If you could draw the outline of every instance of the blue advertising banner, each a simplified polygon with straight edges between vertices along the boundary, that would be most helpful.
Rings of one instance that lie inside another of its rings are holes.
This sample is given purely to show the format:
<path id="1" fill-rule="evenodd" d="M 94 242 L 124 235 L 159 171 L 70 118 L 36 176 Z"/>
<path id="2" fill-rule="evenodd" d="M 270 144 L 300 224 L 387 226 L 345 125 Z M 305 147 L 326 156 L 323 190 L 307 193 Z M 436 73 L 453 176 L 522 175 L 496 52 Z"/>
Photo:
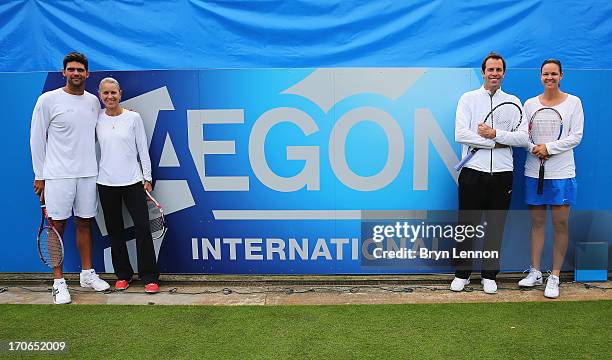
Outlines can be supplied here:
<path id="1" fill-rule="evenodd" d="M 443 212 L 457 209 L 457 172 L 452 168 L 459 159 L 459 145 L 454 142 L 455 108 L 460 95 L 481 85 L 480 68 L 324 68 L 316 69 L 260 69 L 92 72 L 86 88 L 95 95 L 99 80 L 112 75 L 122 84 L 124 107 L 140 112 L 150 144 L 155 196 L 165 208 L 169 231 L 154 243 L 161 271 L 174 273 L 265 274 L 333 274 L 450 272 L 450 263 L 419 259 L 393 264 L 368 261 L 372 243 L 363 225 L 403 221 L 415 224 L 433 222 Z M 46 271 L 36 256 L 35 241 L 39 210 L 31 188 L 33 177 L 29 152 L 29 120 L 37 95 L 65 84 L 60 73 L 0 74 L 3 97 L 12 101 L 7 114 L 11 121 L 2 136 L 13 155 L 8 161 L 12 177 L 3 181 L 4 200 L 12 206 L 1 211 L 5 219 L 13 219 L 0 238 L 0 272 Z M 563 88 L 582 98 L 585 114 L 585 131 L 582 144 L 575 151 L 579 186 L 578 201 L 571 218 L 570 248 L 565 267 L 573 267 L 573 244 L 582 241 L 608 241 L 612 192 L 611 168 L 606 165 L 604 135 L 612 131 L 611 114 L 603 105 L 603 84 L 612 79 L 611 71 L 566 71 Z M 529 215 L 523 202 L 524 149 L 515 149 L 514 193 L 501 256 L 503 272 L 521 270 L 529 266 Z M 509 69 L 503 88 L 524 101 L 540 92 L 538 69 Z M 94 225 L 95 269 L 112 272 L 109 241 L 101 212 Z M 74 230 L 69 226 L 66 232 L 66 271 L 77 271 L 81 267 L 73 236 Z M 411 242 L 409 247 L 439 250 L 449 247 L 434 238 Z M 133 239 L 132 223 L 126 218 L 126 238 Z M 547 241 L 544 264 L 550 263 L 550 245 Z M 127 242 L 134 258 L 134 240 Z"/>

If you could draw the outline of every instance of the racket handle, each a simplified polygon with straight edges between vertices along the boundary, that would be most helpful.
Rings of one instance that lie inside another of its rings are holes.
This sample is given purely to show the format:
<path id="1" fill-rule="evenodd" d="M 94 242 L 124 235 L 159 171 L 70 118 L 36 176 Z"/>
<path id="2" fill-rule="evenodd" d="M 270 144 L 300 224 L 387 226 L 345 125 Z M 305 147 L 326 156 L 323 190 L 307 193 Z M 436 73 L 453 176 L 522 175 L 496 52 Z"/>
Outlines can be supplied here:
<path id="1" fill-rule="evenodd" d="M 539 170 L 539 176 L 538 181 L 537 194 L 539 195 L 543 194 L 544 176 L 544 171 L 545 171 L 543 163 L 542 163 Z"/>
<path id="2" fill-rule="evenodd" d="M 464 166 L 474 155 L 477 150 L 478 149 L 474 149 L 471 151 L 458 163 L 454 167 L 456 171 L 460 171 Z"/>

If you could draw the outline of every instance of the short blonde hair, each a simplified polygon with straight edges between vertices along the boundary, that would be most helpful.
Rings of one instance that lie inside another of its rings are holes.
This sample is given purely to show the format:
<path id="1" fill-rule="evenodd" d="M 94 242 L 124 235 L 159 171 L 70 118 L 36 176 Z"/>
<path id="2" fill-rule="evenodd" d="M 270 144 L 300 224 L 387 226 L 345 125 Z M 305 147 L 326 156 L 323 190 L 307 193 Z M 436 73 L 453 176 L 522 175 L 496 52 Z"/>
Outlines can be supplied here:
<path id="1" fill-rule="evenodd" d="M 103 84 L 106 83 L 110 83 L 116 85 L 119 90 L 121 90 L 119 83 L 117 80 L 111 77 L 107 77 L 103 79 L 102 79 L 99 84 L 99 89 L 97 90 L 100 90 Z"/>

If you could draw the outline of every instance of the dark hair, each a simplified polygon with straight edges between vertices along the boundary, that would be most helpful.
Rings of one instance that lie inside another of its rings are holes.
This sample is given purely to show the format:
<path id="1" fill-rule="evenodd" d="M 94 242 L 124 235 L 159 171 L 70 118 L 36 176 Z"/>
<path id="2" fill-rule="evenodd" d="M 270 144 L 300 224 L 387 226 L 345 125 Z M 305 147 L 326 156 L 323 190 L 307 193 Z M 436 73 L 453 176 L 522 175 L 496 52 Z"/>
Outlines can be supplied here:
<path id="1" fill-rule="evenodd" d="M 80 63 L 84 65 L 86 71 L 88 71 L 88 62 L 87 58 L 84 54 L 77 52 L 70 52 L 65 56 L 63 60 L 63 66 L 65 71 L 66 67 L 69 62 L 76 62 Z"/>
<path id="2" fill-rule="evenodd" d="M 505 74 L 506 68 L 506 64 L 504 58 L 499 54 L 495 52 L 490 52 L 484 59 L 482 62 L 481 67 L 483 74 L 485 71 L 485 69 L 487 60 L 492 59 L 496 59 L 501 60 L 503 65 L 503 70 Z"/>
<path id="3" fill-rule="evenodd" d="M 553 63 L 557 65 L 558 65 L 560 73 L 562 74 L 563 73 L 562 68 L 561 62 L 557 59 L 552 58 L 544 60 L 541 66 L 541 73 L 544 65 L 545 66 L 546 64 Z"/>

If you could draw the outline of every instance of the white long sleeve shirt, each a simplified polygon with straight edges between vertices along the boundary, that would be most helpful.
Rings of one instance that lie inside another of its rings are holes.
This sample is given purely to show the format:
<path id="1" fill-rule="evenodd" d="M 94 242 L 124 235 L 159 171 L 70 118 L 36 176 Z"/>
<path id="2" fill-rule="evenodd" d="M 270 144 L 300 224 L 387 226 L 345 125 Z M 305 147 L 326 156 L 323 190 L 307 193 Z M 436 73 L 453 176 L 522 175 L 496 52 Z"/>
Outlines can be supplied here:
<path id="1" fill-rule="evenodd" d="M 513 102 L 521 106 L 520 100 L 516 97 L 506 93 L 499 89 L 492 96 L 484 87 L 463 94 L 459 100 L 456 112 L 455 141 L 463 145 L 461 154 L 464 158 L 472 148 L 481 148 L 464 167 L 484 172 L 501 172 L 513 170 L 512 148 L 494 148 L 496 143 L 517 147 L 525 147 L 529 142 L 528 131 L 528 122 L 523 119 L 515 132 L 496 129 L 496 137 L 491 140 L 478 135 L 478 125 L 484 122 L 487 115 L 493 108 L 503 102 Z M 517 111 L 517 115 L 513 122 L 518 123 L 520 117 Z"/>
<path id="2" fill-rule="evenodd" d="M 126 186 L 145 180 L 151 181 L 151 164 L 148 149 L 147 140 L 142 119 L 138 113 L 124 109 L 121 115 L 115 116 L 106 115 L 104 110 L 100 111 L 96 131 L 101 153 L 97 183 L 108 186 Z"/>
<path id="3" fill-rule="evenodd" d="M 100 107 L 97 97 L 87 92 L 82 95 L 71 95 L 60 88 L 42 94 L 38 99 L 33 112 L 31 124 L 30 143 L 35 180 L 67 178 L 88 177 L 97 175 L 97 166 L 95 148 L 95 128 Z"/>
<path id="4" fill-rule="evenodd" d="M 568 94 L 568 98 L 558 105 L 551 107 L 558 111 L 562 118 L 563 122 L 563 128 L 559 140 L 553 141 L 545 144 L 548 152 L 552 156 L 545 162 L 545 179 L 559 179 L 572 178 L 576 176 L 573 149 L 580 144 L 583 135 L 584 117 L 581 101 L 578 97 Z M 528 153 L 525 165 L 525 175 L 529 177 L 537 178 L 539 174 L 540 161 L 531 151 L 535 145 L 529 142 L 528 149 Z M 539 100 L 537 96 L 526 101 L 525 106 L 525 112 L 528 120 L 539 109 L 545 107 Z"/>

